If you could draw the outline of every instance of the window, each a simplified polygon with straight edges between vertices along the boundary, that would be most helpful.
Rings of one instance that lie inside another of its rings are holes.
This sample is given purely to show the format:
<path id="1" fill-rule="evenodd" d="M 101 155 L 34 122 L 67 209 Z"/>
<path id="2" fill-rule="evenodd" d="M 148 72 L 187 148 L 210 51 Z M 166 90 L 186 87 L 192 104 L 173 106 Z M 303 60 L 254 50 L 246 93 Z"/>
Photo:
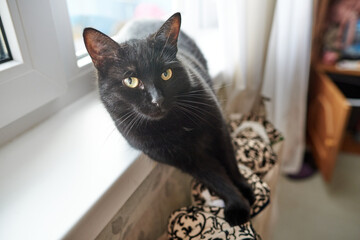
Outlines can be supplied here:
<path id="1" fill-rule="evenodd" d="M 138 18 L 155 18 L 159 19 L 167 17 L 171 12 L 171 8 L 174 1 L 164 0 L 97 0 L 67 0 L 67 4 L 71 23 L 75 52 L 75 54 L 78 60 L 78 66 L 81 67 L 90 62 L 90 59 L 86 57 L 87 53 L 83 41 L 82 34 L 84 27 L 92 27 L 101 31 L 110 36 L 114 36 L 122 27 L 125 23 L 131 19 Z"/>
<path id="2" fill-rule="evenodd" d="M 2 22 L 1 17 L 0 18 L 0 64 L 10 60 L 12 60 L 12 58 L 10 50 L 5 33 Z"/>
<path id="3" fill-rule="evenodd" d="M 199 30 L 207 30 L 217 28 L 216 9 L 216 4 L 214 0 L 200 0 L 196 1 L 186 0 L 100 0 L 66 0 L 72 29 L 72 33 L 77 64 L 80 68 L 91 62 L 84 45 L 82 37 L 82 32 L 85 27 L 92 27 L 110 36 L 116 35 L 126 22 L 132 19 L 144 18 L 159 19 L 164 20 L 172 14 L 179 11 L 183 14 L 183 18 L 182 29 L 194 36 L 202 36 Z"/>
<path id="4" fill-rule="evenodd" d="M 59 38 L 57 32 L 56 22 L 60 21 L 56 16 L 54 7 L 58 7 L 62 1 L 35 0 L 31 1 L 20 0 L 14 1 L 0 0 L 0 14 L 2 23 L 1 28 L 1 48 L 3 61 L 0 65 L 0 128 L 3 128 L 14 121 L 62 95 L 66 92 L 67 80 L 61 48 L 63 42 Z"/>

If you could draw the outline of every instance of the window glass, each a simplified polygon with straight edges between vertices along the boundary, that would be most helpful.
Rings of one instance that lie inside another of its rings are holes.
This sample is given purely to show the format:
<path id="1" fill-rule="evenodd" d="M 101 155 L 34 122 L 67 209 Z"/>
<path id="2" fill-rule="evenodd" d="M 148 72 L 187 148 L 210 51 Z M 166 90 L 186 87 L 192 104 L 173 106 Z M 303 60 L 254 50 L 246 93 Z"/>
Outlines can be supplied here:
<path id="1" fill-rule="evenodd" d="M 5 33 L 1 19 L 1 16 L 0 19 L 0 54 L 0 63 L 6 62 L 7 61 L 12 60 L 10 49 L 7 41 Z"/>
<path id="2" fill-rule="evenodd" d="M 82 35 L 83 29 L 86 27 L 92 27 L 97 29 L 110 36 L 114 36 L 128 20 L 136 18 L 164 18 L 170 13 L 172 1 L 168 0 L 67 0 L 68 9 L 71 22 L 76 55 L 79 59 L 87 55 L 83 42 Z"/>

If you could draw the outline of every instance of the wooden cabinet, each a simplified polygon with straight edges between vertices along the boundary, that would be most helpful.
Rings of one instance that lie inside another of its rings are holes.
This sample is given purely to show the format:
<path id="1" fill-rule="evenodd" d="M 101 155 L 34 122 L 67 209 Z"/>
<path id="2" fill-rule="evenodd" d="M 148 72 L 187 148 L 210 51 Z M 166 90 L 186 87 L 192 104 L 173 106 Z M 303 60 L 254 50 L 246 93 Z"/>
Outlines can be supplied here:
<path id="1" fill-rule="evenodd" d="M 308 111 L 308 133 L 313 155 L 326 181 L 330 181 L 335 164 L 336 159 L 342 140 L 344 131 L 348 118 L 350 110 L 350 106 L 345 97 L 330 79 L 323 73 L 315 72 L 313 77 L 311 86 L 312 90 L 312 97 L 309 102 Z"/>
<path id="2" fill-rule="evenodd" d="M 316 10 L 313 27 L 312 57 L 309 87 L 309 96 L 307 126 L 307 134 L 312 153 L 317 165 L 326 181 L 331 180 L 338 153 L 345 142 L 345 150 L 352 151 L 360 151 L 360 144 L 352 140 L 350 136 L 346 136 L 344 143 L 345 130 L 351 109 L 351 106 L 342 92 L 334 83 L 331 78 L 328 77 L 327 73 L 331 73 L 347 75 L 355 75 L 360 76 L 360 71 L 344 71 L 333 66 L 328 66 L 320 64 L 320 57 L 322 46 L 322 37 L 325 30 L 324 23 L 330 0 L 319 0 L 316 4 Z"/>

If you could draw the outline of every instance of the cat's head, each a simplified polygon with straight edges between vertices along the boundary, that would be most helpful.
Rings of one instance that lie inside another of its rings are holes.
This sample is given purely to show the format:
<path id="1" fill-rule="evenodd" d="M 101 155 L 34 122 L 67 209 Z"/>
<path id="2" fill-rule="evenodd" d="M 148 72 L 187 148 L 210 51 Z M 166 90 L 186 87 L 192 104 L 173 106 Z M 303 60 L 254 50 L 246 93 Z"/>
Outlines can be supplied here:
<path id="1" fill-rule="evenodd" d="M 177 13 L 172 16 L 154 33 L 143 39 L 133 39 L 119 44 L 104 34 L 92 28 L 86 28 L 83 35 L 86 47 L 97 70 L 100 93 L 103 101 L 108 110 L 116 114 L 117 109 L 130 109 L 140 114 L 149 119 L 161 119 L 170 111 L 177 96 L 189 88 L 188 74 L 176 57 L 177 51 L 177 42 L 180 30 L 181 18 L 180 13 Z"/>

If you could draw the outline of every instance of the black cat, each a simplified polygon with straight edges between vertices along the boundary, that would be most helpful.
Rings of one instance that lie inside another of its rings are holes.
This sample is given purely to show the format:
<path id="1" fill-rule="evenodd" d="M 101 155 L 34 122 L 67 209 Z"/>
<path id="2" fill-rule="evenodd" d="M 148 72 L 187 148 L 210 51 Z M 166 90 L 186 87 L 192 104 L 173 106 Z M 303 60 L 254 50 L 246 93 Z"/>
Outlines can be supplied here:
<path id="1" fill-rule="evenodd" d="M 104 34 L 92 28 L 86 28 L 83 34 L 86 47 L 97 70 L 100 95 L 102 101 L 114 121 L 117 128 L 133 147 L 141 150 L 154 160 L 176 167 L 198 179 L 220 196 L 225 202 L 225 218 L 232 225 L 242 224 L 249 220 L 250 206 L 254 201 L 254 196 L 251 188 L 238 170 L 230 137 L 217 100 L 213 90 L 205 59 L 193 40 L 180 31 L 181 17 L 177 12 L 163 24 L 157 21 L 134 24 L 125 31 L 126 36 L 129 40 L 119 44 Z"/>

